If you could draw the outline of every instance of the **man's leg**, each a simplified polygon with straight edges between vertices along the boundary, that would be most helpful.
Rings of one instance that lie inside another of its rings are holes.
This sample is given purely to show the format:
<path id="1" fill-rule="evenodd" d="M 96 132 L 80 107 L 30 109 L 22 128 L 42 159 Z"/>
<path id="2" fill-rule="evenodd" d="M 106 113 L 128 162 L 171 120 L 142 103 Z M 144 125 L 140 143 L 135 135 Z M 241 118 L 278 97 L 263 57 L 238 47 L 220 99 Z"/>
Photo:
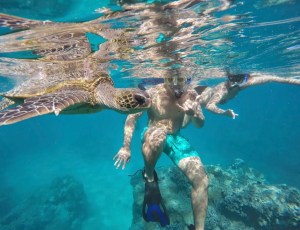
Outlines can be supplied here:
<path id="1" fill-rule="evenodd" d="M 162 129 L 155 127 L 150 127 L 146 132 L 144 136 L 144 142 L 142 148 L 143 155 L 144 159 L 145 169 L 145 175 L 150 183 L 152 181 L 154 180 L 154 169 L 157 162 L 163 150 L 164 145 L 166 140 L 166 134 Z"/>
<path id="2" fill-rule="evenodd" d="M 187 177 L 192 186 L 192 196 L 191 194 L 194 220 L 196 230 L 203 230 L 204 228 L 205 221 L 208 202 L 208 178 L 203 165 L 199 157 L 192 156 L 194 157 L 188 157 L 184 158 L 179 161 L 178 165 L 181 170 Z"/>
<path id="3" fill-rule="evenodd" d="M 145 172 L 144 176 L 145 184 L 145 191 L 142 211 L 144 220 L 148 222 L 159 222 L 162 227 L 164 227 L 170 224 L 170 220 L 165 206 L 164 206 L 158 183 L 158 179 L 156 174 L 154 170 L 155 165 L 161 154 L 166 140 L 166 134 L 161 128 L 152 127 L 147 130 L 144 136 L 143 141 L 143 153 L 145 164 Z"/>

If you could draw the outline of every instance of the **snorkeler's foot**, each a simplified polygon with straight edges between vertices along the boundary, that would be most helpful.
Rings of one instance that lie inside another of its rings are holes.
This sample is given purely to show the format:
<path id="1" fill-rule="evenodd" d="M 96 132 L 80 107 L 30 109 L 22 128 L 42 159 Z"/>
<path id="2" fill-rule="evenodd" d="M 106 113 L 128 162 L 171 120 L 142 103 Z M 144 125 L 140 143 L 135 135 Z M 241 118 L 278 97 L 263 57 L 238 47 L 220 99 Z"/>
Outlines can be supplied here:
<path id="1" fill-rule="evenodd" d="M 188 225 L 188 230 L 195 230 L 195 226 L 193 224 L 189 224 L 191 225 Z"/>
<path id="2" fill-rule="evenodd" d="M 157 174 L 155 170 L 153 172 L 153 180 L 151 181 L 151 179 L 150 181 L 146 174 L 145 170 L 143 170 L 142 174 L 144 182 L 153 182 L 154 180 L 154 182 L 158 182 L 158 178 Z"/>
<path id="3" fill-rule="evenodd" d="M 154 181 L 149 182 L 145 176 L 143 172 L 143 177 L 145 181 L 145 191 L 143 205 L 143 217 L 146 222 L 159 222 L 162 227 L 163 227 L 170 224 L 170 222 L 168 214 L 167 214 L 165 205 L 163 203 L 162 197 L 159 188 L 158 182 L 158 178 L 156 173 L 154 170 Z"/>

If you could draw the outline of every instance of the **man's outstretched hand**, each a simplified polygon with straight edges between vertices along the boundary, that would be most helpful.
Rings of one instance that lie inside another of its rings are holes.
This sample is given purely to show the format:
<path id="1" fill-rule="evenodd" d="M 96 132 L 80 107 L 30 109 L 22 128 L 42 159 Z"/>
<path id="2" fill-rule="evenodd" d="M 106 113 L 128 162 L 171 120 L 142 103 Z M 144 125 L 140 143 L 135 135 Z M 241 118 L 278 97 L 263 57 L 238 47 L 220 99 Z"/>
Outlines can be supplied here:
<path id="1" fill-rule="evenodd" d="M 131 156 L 130 149 L 125 147 L 122 147 L 116 155 L 114 156 L 113 160 L 115 161 L 114 166 L 117 168 L 115 169 L 119 169 L 120 166 L 123 165 L 122 168 L 122 170 L 124 170 L 126 166 L 126 165 L 130 160 Z"/>

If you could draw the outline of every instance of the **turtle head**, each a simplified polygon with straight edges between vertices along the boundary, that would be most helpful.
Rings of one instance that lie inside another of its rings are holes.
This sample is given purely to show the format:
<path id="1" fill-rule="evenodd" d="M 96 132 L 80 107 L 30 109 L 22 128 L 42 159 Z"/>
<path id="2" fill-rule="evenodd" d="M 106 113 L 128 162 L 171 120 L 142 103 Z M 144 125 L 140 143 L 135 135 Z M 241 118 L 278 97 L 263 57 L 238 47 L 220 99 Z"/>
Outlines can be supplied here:
<path id="1" fill-rule="evenodd" d="M 118 108 L 116 109 L 122 111 L 120 112 L 129 113 L 134 113 L 139 112 L 146 109 L 150 107 L 151 103 L 150 97 L 149 96 L 147 92 L 139 89 L 130 88 L 127 88 L 123 89 L 118 89 L 118 91 L 116 95 L 116 101 Z"/>
<path id="2" fill-rule="evenodd" d="M 93 104 L 101 107 L 113 109 L 119 112 L 126 113 L 136 113 L 147 109 L 151 106 L 151 102 L 149 94 L 144 90 L 136 88 L 115 88 L 112 79 L 109 77 L 101 77 L 97 83 L 99 83 L 94 90 Z"/>

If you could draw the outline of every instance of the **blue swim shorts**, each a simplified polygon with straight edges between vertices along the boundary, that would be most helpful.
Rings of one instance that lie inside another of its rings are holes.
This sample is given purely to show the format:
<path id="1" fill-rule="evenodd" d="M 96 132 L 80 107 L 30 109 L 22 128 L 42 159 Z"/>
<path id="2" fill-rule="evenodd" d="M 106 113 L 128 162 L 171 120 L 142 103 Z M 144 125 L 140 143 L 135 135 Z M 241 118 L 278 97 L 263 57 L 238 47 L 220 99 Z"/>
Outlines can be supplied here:
<path id="1" fill-rule="evenodd" d="M 167 154 L 174 163 L 178 166 L 180 160 L 181 160 L 188 157 L 199 157 L 199 155 L 191 146 L 187 139 L 184 137 L 179 133 L 177 134 L 167 134 L 167 136 L 165 144 L 163 150 L 163 152 Z M 144 141 L 144 135 L 148 129 L 148 127 L 146 127 L 143 131 L 141 135 L 141 139 L 143 143 Z"/>

